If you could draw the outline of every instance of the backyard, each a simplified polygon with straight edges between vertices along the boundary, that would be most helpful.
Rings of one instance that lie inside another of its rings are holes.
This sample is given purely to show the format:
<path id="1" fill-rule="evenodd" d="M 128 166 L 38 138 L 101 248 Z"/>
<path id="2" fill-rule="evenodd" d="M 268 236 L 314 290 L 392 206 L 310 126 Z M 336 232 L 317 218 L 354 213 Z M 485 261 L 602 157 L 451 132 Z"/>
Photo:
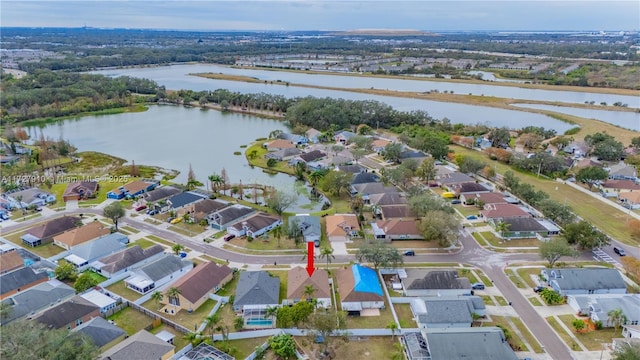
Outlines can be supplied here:
<path id="1" fill-rule="evenodd" d="M 150 325 L 153 321 L 152 317 L 147 316 L 141 312 L 134 309 L 130 307 L 127 307 L 115 314 L 107 318 L 108 320 L 112 320 L 117 326 L 121 328 L 130 336 Z"/>
<path id="2" fill-rule="evenodd" d="M 134 301 L 141 297 L 142 295 L 126 287 L 125 281 L 121 280 L 107 287 L 106 289 L 130 301 Z"/>

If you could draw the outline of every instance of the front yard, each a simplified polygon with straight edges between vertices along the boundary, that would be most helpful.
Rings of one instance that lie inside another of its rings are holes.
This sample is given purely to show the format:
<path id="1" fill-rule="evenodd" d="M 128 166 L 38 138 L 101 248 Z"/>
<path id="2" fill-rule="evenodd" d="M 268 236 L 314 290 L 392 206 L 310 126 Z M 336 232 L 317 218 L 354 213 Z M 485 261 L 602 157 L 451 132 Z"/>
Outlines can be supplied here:
<path id="1" fill-rule="evenodd" d="M 593 330 L 588 328 L 579 332 L 573 327 L 572 323 L 577 317 L 571 314 L 566 315 L 559 315 L 558 317 L 564 324 L 567 328 L 571 329 L 572 334 L 590 351 L 600 351 L 602 348 L 602 343 L 612 343 L 612 339 L 616 337 L 621 337 L 621 328 L 617 331 L 613 328 L 603 328 L 600 330 Z M 580 319 L 585 320 L 588 318 L 581 318 Z"/>

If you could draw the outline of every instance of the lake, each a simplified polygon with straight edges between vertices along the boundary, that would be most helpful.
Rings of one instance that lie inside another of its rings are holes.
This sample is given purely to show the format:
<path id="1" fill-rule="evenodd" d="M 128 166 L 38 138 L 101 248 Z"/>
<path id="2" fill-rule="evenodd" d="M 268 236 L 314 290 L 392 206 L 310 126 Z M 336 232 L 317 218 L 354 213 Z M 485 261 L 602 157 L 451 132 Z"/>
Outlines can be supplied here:
<path id="1" fill-rule="evenodd" d="M 511 106 L 526 108 L 545 110 L 553 111 L 572 115 L 589 119 L 594 119 L 599 120 L 616 125 L 620 127 L 636 131 L 640 131 L 640 112 L 630 112 L 606 110 L 597 110 L 559 106 L 540 104 L 523 104 L 514 104 Z"/>
<path id="2" fill-rule="evenodd" d="M 266 174 L 259 168 L 251 168 L 244 156 L 244 149 L 239 145 L 248 145 L 258 138 L 267 137 L 272 130 L 287 130 L 283 123 L 275 120 L 246 115 L 168 105 L 155 105 L 143 112 L 83 117 L 55 122 L 41 127 L 26 127 L 32 139 L 38 139 L 41 130 L 45 137 L 56 139 L 62 137 L 69 141 L 81 151 L 98 151 L 126 159 L 140 165 L 150 165 L 179 170 L 181 174 L 174 180 L 179 183 L 186 183 L 190 163 L 198 180 L 206 185 L 208 176 L 225 168 L 231 183 L 258 183 L 274 186 L 287 192 L 299 194 L 297 204 L 286 211 L 307 212 L 320 210 L 321 204 L 309 204 L 307 197 L 308 192 L 300 184 L 296 185 L 293 177 L 279 173 L 274 175 Z M 233 155 L 237 151 L 241 151 L 242 155 Z"/>
<path id="3" fill-rule="evenodd" d="M 470 105 L 388 96 L 373 95 L 354 92 L 246 82 L 211 79 L 188 75 L 189 73 L 220 72 L 224 70 L 237 75 L 254 76 L 254 70 L 235 69 L 216 65 L 200 65 L 177 65 L 165 67 L 102 70 L 95 73 L 111 76 L 127 76 L 145 78 L 153 80 L 169 89 L 188 89 L 196 91 L 211 91 L 222 88 L 243 93 L 257 93 L 261 92 L 285 96 L 290 98 L 307 96 L 339 98 L 354 100 L 373 100 L 387 104 L 400 111 L 426 110 L 432 117 L 439 119 L 448 118 L 454 123 L 475 124 L 479 123 L 497 127 L 522 128 L 533 124 L 555 130 L 560 134 L 574 126 L 545 115 L 521 111 Z M 364 78 L 340 76 L 297 74 L 260 70 L 260 74 L 268 74 L 275 82 L 277 75 L 296 75 L 306 77 L 298 79 L 298 83 L 321 85 L 313 82 L 319 79 L 330 80 L 334 78 L 336 82 L 323 85 L 339 87 L 345 85 L 340 81 L 359 80 Z M 389 80 L 371 78 L 368 80 Z M 396 80 L 404 82 L 413 80 Z"/>

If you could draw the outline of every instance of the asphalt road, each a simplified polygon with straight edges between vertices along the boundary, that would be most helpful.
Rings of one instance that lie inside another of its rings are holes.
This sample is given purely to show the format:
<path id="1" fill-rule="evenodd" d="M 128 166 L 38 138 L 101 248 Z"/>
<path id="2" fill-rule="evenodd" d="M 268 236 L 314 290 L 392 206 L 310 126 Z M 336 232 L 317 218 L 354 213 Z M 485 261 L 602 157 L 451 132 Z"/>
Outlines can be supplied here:
<path id="1" fill-rule="evenodd" d="M 473 265 L 482 270 L 494 283 L 507 300 L 512 302 L 512 306 L 524 323 L 553 359 L 563 360 L 574 358 L 565 344 L 538 313 L 526 298 L 507 277 L 502 269 L 510 263 L 537 261 L 541 260 L 537 253 L 502 253 L 490 251 L 480 246 L 470 234 L 464 231 L 460 238 L 462 249 L 456 253 L 448 254 L 440 254 L 418 255 L 404 258 L 406 263 L 422 263 L 455 262 Z M 128 225 L 175 243 L 180 244 L 207 255 L 232 262 L 247 264 L 271 264 L 275 262 L 279 264 L 303 264 L 301 255 L 252 255 L 233 252 L 163 229 L 135 218 L 126 217 L 120 220 L 120 224 Z M 7 233 L 28 227 L 31 223 L 42 222 L 42 217 L 3 228 L 2 232 Z M 57 213 L 61 216 L 80 213 L 101 215 L 102 210 L 85 208 L 71 211 L 64 211 Z M 353 255 L 336 255 L 335 263 L 347 263 L 355 259 Z M 590 254 L 583 254 L 583 258 L 591 260 Z"/>

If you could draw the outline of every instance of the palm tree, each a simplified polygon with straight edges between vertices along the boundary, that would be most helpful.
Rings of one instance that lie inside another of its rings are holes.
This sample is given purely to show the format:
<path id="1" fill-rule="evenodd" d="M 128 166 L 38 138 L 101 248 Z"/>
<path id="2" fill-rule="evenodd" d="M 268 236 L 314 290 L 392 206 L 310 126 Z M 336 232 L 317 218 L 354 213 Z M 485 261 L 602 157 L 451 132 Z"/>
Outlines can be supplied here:
<path id="1" fill-rule="evenodd" d="M 175 255 L 177 255 L 186 248 L 182 245 L 180 244 L 176 244 L 172 246 L 172 249 Z"/>
<path id="2" fill-rule="evenodd" d="M 160 308 L 159 307 L 159 303 L 163 300 L 163 296 L 164 297 L 162 293 L 158 291 L 156 291 L 151 295 L 151 299 L 156 303 L 156 307 Z"/>
<path id="3" fill-rule="evenodd" d="M 325 258 L 326 260 L 326 268 L 328 271 L 328 266 L 331 262 L 332 259 L 335 259 L 335 256 L 333 254 L 334 249 L 324 246 L 326 247 L 321 248 L 320 255 L 321 258 Z"/>
<path id="4" fill-rule="evenodd" d="M 394 320 L 386 325 L 386 329 L 390 329 L 392 333 L 392 341 L 395 340 L 395 333 L 399 331 L 399 327 L 397 323 Z"/>
<path id="5" fill-rule="evenodd" d="M 180 305 L 179 298 L 180 293 L 181 295 L 181 291 L 179 288 L 175 287 L 171 287 L 167 292 L 166 294 L 168 298 L 169 303 L 173 305 L 176 307 Z"/>
<path id="6" fill-rule="evenodd" d="M 316 291 L 316 290 L 313 285 L 305 285 L 304 289 L 302 293 L 303 296 L 306 296 L 307 300 L 307 301 L 311 301 L 313 298 L 313 296 Z"/>
<path id="7" fill-rule="evenodd" d="M 272 234 L 272 236 L 276 238 L 278 248 L 280 248 L 280 239 L 281 239 L 283 234 L 282 225 L 276 227 L 271 230 Z"/>
<path id="8" fill-rule="evenodd" d="M 211 188 L 212 192 L 216 193 L 218 190 L 219 186 L 222 182 L 220 175 L 214 173 L 214 174 L 208 176 L 208 179 L 211 185 Z"/>
<path id="9" fill-rule="evenodd" d="M 323 172 L 319 170 L 312 171 L 309 175 L 308 179 L 311 186 L 313 187 L 317 186 L 318 182 L 324 177 L 324 172 Z"/>
<path id="10" fill-rule="evenodd" d="M 277 317 L 278 309 L 278 307 L 276 306 L 270 306 L 266 308 L 265 314 L 265 318 L 268 318 Z"/>
<path id="11" fill-rule="evenodd" d="M 206 328 L 208 328 L 210 337 L 212 337 L 215 326 L 220 320 L 220 316 L 216 314 L 214 314 L 205 318 Z"/>
<path id="12" fill-rule="evenodd" d="M 611 310 L 607 313 L 608 317 L 607 322 L 608 324 L 612 324 L 614 327 L 615 331 L 617 331 L 617 328 L 626 323 L 627 319 L 626 315 L 624 314 L 622 309 L 621 308 L 617 308 L 612 310 Z"/>
<path id="13" fill-rule="evenodd" d="M 503 222 L 505 221 L 500 220 L 495 226 L 496 231 L 498 231 L 499 232 L 501 237 L 504 237 L 504 232 L 508 230 L 510 226 L 510 224 Z"/>
<path id="14" fill-rule="evenodd" d="M 184 335 L 184 339 L 188 341 L 194 346 L 198 345 L 202 340 L 200 337 L 201 334 L 196 332 L 192 333 L 191 332 Z"/>

